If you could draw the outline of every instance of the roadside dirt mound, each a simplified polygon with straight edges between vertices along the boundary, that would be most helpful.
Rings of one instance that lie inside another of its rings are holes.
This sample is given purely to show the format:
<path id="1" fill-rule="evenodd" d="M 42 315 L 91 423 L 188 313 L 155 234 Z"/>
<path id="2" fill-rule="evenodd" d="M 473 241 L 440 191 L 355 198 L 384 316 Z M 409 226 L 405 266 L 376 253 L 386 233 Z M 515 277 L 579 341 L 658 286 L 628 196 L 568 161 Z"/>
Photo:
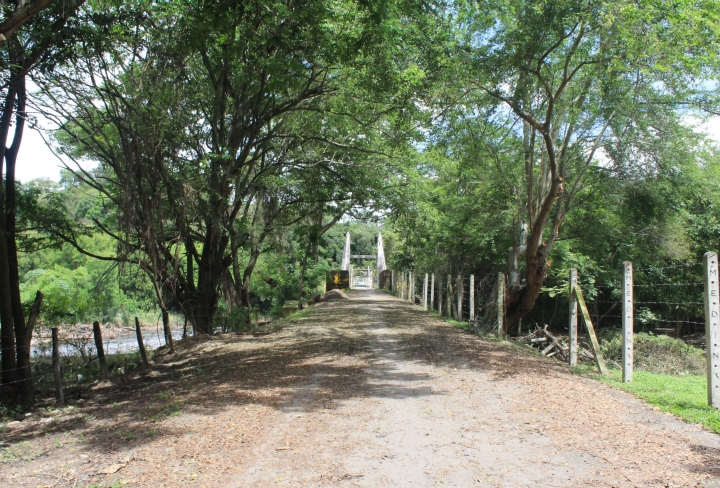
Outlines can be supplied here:
<path id="1" fill-rule="evenodd" d="M 338 300 L 345 300 L 349 298 L 345 293 L 339 290 L 332 290 L 323 295 L 323 301 Z"/>

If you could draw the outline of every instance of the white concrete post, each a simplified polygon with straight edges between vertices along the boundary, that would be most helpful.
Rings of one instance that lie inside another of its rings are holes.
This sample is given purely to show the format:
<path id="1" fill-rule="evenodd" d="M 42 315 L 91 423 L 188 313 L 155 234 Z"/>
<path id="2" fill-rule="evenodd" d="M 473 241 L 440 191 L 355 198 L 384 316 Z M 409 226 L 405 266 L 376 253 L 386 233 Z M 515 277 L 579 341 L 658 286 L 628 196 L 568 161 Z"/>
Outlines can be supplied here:
<path id="1" fill-rule="evenodd" d="M 452 295 L 451 291 L 452 285 L 451 283 L 452 279 L 450 274 L 448 274 L 447 277 L 447 286 L 446 309 L 446 315 L 451 318 L 452 318 Z"/>
<path id="2" fill-rule="evenodd" d="M 462 276 L 459 274 L 457 277 L 456 285 L 457 301 L 457 321 L 462 323 L 463 314 L 462 308 L 464 292 Z"/>
<path id="3" fill-rule="evenodd" d="M 633 310 L 633 269 L 631 261 L 624 262 L 622 309 L 623 350 L 622 367 L 623 367 L 622 382 L 633 382 L 633 333 L 634 329 Z"/>
<path id="4" fill-rule="evenodd" d="M 408 300 L 412 303 L 414 303 L 415 281 L 415 274 L 414 272 L 410 272 L 409 277 L 409 287 Z"/>
<path id="5" fill-rule="evenodd" d="M 434 298 L 435 276 L 433 272 L 431 275 L 430 294 L 429 309 L 431 310 L 433 309 L 434 299 Z"/>
<path id="6" fill-rule="evenodd" d="M 438 291 L 437 308 L 438 314 L 442 316 L 443 308 L 443 303 L 442 282 L 442 277 L 440 274 L 438 277 Z"/>
<path id="7" fill-rule="evenodd" d="M 577 298 L 575 292 L 575 288 L 577 285 L 577 268 L 571 268 L 569 275 L 569 327 L 569 362 L 570 366 L 576 366 L 577 364 L 578 345 L 577 332 L 578 332 L 577 327 L 578 322 L 577 317 L 578 307 Z"/>
<path id="8" fill-rule="evenodd" d="M 704 256 L 704 293 L 706 325 L 707 384 L 708 404 L 716 409 L 720 409 L 720 295 L 718 280 L 718 255 L 713 252 L 707 252 Z"/>
<path id="9" fill-rule="evenodd" d="M 474 291 L 475 293 L 474 286 L 474 275 L 470 275 L 469 278 L 469 322 L 472 322 L 474 319 Z"/>
<path id="10" fill-rule="evenodd" d="M 423 288 L 423 292 L 422 305 L 424 310 L 428 309 L 427 303 L 428 293 L 428 284 L 429 276 L 426 272 L 424 279 Z"/>
<path id="11" fill-rule="evenodd" d="M 498 338 L 503 338 L 504 336 L 503 324 L 504 320 L 505 305 L 504 301 L 505 295 L 505 276 L 502 272 L 498 274 L 497 291 L 497 311 L 498 325 L 497 334 Z"/>

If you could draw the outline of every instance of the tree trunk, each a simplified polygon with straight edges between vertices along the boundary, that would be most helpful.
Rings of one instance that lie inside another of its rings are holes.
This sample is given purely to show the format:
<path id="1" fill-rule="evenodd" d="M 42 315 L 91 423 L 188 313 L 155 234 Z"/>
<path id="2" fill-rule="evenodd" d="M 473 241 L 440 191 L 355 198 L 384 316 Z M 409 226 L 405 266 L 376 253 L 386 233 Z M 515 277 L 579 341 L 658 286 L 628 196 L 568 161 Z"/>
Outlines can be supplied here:
<path id="1" fill-rule="evenodd" d="M 10 270 L 8 240 L 15 237 L 8 235 L 6 221 L 6 199 L 4 186 L 2 180 L 6 149 L 6 144 L 16 97 L 16 85 L 12 83 L 6 94 L 2 117 L 0 119 L 0 346 L 2 354 L 2 383 L 10 383 L 17 380 L 17 365 L 16 358 L 14 320 L 11 293 Z"/>

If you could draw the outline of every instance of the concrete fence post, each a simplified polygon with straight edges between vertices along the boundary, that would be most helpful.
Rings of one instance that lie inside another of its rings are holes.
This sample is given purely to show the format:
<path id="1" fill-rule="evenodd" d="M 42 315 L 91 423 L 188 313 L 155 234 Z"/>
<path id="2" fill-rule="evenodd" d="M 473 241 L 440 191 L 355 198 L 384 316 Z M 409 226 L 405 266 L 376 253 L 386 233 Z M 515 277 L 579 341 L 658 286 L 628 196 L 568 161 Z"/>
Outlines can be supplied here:
<path id="1" fill-rule="evenodd" d="M 447 285 L 446 308 L 446 314 L 448 317 L 452 317 L 452 278 L 449 273 L 447 276 Z"/>
<path id="2" fill-rule="evenodd" d="M 498 274 L 497 291 L 497 319 L 498 325 L 497 334 L 498 338 L 504 338 L 504 331 L 505 299 L 505 276 L 502 272 Z"/>
<path id="3" fill-rule="evenodd" d="M 468 321 L 471 322 L 475 319 L 475 308 L 474 291 L 475 293 L 474 284 L 474 275 L 471 274 L 469 277 L 469 314 Z"/>
<path id="4" fill-rule="evenodd" d="M 633 309 L 633 271 L 632 262 L 624 262 L 624 267 L 622 295 L 622 327 L 623 333 L 622 382 L 633 382 L 633 334 L 634 330 Z"/>
<path id="5" fill-rule="evenodd" d="M 709 405 L 716 409 L 720 409 L 720 294 L 718 280 L 718 255 L 713 252 L 709 252 L 704 255 L 704 298 L 706 325 L 707 384 L 708 400 Z"/>
<path id="6" fill-rule="evenodd" d="M 431 275 L 430 292 L 429 307 L 430 308 L 428 309 L 433 310 L 434 302 L 434 295 L 435 279 L 435 275 L 433 272 Z"/>
<path id="7" fill-rule="evenodd" d="M 422 305 L 424 310 L 428 309 L 427 303 L 428 295 L 428 286 L 429 274 L 425 273 L 423 285 L 423 292 Z"/>
<path id="8" fill-rule="evenodd" d="M 443 281 L 441 275 L 438 275 L 438 283 L 437 285 L 438 291 L 437 308 L 438 314 L 442 316 L 443 310 L 443 295 L 442 290 L 443 292 L 442 285 Z"/>
<path id="9" fill-rule="evenodd" d="M 458 322 L 462 322 L 463 316 L 462 304 L 463 304 L 464 293 L 463 282 L 461 274 L 458 274 L 456 283 L 457 303 L 457 315 L 456 319 Z"/>
<path id="10" fill-rule="evenodd" d="M 575 291 L 575 287 L 577 286 L 577 268 L 571 268 L 569 275 L 569 324 L 568 328 L 569 332 L 569 366 L 577 366 L 578 348 L 578 341 L 577 337 L 578 329 L 578 319 L 577 315 L 578 309 L 577 299 Z"/>

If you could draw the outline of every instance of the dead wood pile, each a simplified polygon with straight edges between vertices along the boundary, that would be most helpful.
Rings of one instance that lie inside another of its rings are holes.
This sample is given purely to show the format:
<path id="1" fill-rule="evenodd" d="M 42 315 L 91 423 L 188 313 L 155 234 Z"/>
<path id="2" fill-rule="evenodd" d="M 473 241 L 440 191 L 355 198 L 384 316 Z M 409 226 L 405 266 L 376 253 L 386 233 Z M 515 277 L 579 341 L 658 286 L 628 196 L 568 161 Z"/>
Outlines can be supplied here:
<path id="1" fill-rule="evenodd" d="M 565 336 L 556 336 L 547 330 L 547 324 L 542 327 L 536 325 L 536 330 L 527 335 L 516 338 L 517 341 L 525 343 L 531 347 L 539 349 L 542 355 L 549 357 L 554 357 L 564 362 L 569 361 L 569 337 Z M 594 354 L 582 344 L 578 349 L 578 360 L 583 360 L 594 361 Z"/>

